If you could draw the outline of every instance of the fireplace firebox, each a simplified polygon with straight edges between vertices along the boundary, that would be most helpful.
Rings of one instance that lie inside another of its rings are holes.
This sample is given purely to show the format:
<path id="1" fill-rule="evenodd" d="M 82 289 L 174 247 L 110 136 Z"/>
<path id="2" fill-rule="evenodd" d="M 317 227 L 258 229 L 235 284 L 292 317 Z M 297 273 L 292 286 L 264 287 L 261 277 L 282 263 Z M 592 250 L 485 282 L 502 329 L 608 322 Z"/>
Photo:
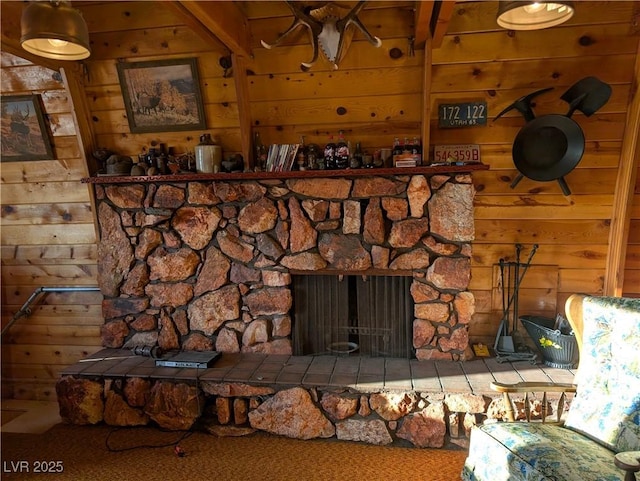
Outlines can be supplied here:
<path id="1" fill-rule="evenodd" d="M 410 293 L 412 278 L 408 276 L 359 276 L 313 275 L 313 276 L 292 276 L 293 306 L 293 349 L 295 355 L 336 354 L 369 357 L 384 357 L 413 358 L 412 344 L 413 299 Z"/>

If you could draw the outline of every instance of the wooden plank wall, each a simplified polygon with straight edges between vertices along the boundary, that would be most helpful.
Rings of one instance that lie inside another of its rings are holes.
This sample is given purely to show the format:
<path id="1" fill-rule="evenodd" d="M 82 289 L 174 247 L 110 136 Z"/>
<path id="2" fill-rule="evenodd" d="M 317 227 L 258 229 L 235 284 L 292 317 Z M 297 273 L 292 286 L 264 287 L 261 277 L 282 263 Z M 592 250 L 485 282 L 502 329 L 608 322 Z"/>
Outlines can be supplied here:
<path id="1" fill-rule="evenodd" d="M 495 26 L 496 2 L 465 2 L 457 4 L 441 48 L 433 52 L 431 103 L 431 144 L 479 143 L 484 161 L 492 170 L 473 175 L 478 193 L 476 206 L 477 230 L 474 252 L 472 289 L 476 295 L 478 311 L 471 326 L 471 338 L 488 342 L 495 336 L 501 308 L 500 281 L 495 279 L 495 267 L 501 257 L 513 261 L 516 242 L 525 245 L 525 256 L 533 243 L 540 245 L 532 267 L 524 280 L 519 312 L 552 315 L 563 309 L 564 301 L 572 292 L 602 293 L 612 201 L 638 38 L 631 30 L 633 2 L 584 2 L 572 20 L 564 25 L 547 31 L 510 33 Z M 321 57 L 308 74 L 301 72 L 298 64 L 311 58 L 311 46 L 303 29 L 287 38 L 282 45 L 267 51 L 259 41 L 273 42 L 291 23 L 291 11 L 281 2 L 240 2 L 240 6 L 250 20 L 251 46 L 254 57 L 248 77 L 252 124 L 265 143 L 290 143 L 301 139 L 322 145 L 341 129 L 352 142 L 360 141 L 368 151 L 391 146 L 394 136 L 419 136 L 422 119 L 422 84 L 425 50 L 411 51 L 409 41 L 413 27 L 413 2 L 373 2 L 359 16 L 372 33 L 384 39 L 383 47 L 375 49 L 358 32 L 338 70 L 334 70 Z M 203 44 L 161 12 L 139 18 L 133 5 L 127 5 L 127 20 L 146 30 L 143 44 L 135 32 L 120 37 L 116 48 L 109 31 L 93 38 L 114 61 L 88 63 L 92 73 L 90 97 L 100 144 L 120 148 L 132 154 L 155 137 L 167 138 L 184 150 L 197 143 L 197 134 L 128 135 L 114 64 L 116 58 L 149 59 L 154 45 L 167 45 L 165 56 L 196 56 L 199 60 L 209 129 L 221 144 L 226 155 L 240 151 L 239 124 L 233 82 L 225 78 L 217 60 L 223 53 Z M 515 190 L 508 187 L 517 173 L 510 156 L 511 143 L 524 121 L 515 111 L 485 127 L 447 130 L 437 128 L 437 103 L 481 99 L 487 102 L 491 118 L 518 97 L 549 85 L 555 90 L 536 99 L 536 113 L 564 113 L 568 109 L 559 96 L 578 79 L 594 74 L 613 86 L 613 95 L 605 107 L 591 118 L 575 114 L 587 138 L 586 152 L 578 168 L 566 176 L 573 195 L 564 197 L 556 183 L 537 183 L 524 179 Z M 638 242 L 629 243 L 626 294 L 637 294 Z M 631 239 L 640 235 L 634 221 Z M 99 5 L 92 15 L 102 16 Z"/>
<path id="2" fill-rule="evenodd" d="M 56 160 L 1 163 L 1 262 L 2 328 L 6 326 L 31 294 L 40 287 L 79 286 L 97 286 L 95 232 L 89 188 L 78 181 L 87 174 L 83 158 L 79 151 L 68 98 L 58 73 L 35 65 L 3 52 L 1 56 L 2 75 L 1 88 L 2 95 L 40 94 L 42 98 L 45 116 L 50 127 Z M 55 400 L 54 384 L 61 369 L 99 348 L 102 319 L 100 293 L 50 293 L 41 295 L 30 316 L 19 319 L 2 337 L 2 396 L 23 399 Z"/>
<path id="3" fill-rule="evenodd" d="M 632 34 L 631 21 L 634 6 L 632 2 L 581 2 L 573 19 L 562 26 L 540 32 L 512 32 L 496 29 L 490 9 L 495 9 L 494 2 L 470 2 L 457 4 L 441 48 L 434 51 L 431 99 L 434 106 L 443 101 L 483 99 L 487 101 L 491 119 L 486 127 L 449 130 L 437 129 L 436 117 L 432 118 L 431 143 L 481 143 L 483 161 L 492 167 L 489 171 L 473 174 L 476 187 L 476 235 L 472 267 L 472 289 L 476 297 L 476 313 L 470 326 L 472 338 L 491 342 L 495 336 L 499 314 L 495 292 L 489 291 L 492 268 L 502 258 L 514 260 L 514 244 L 521 243 L 528 249 L 535 243 L 540 245 L 524 281 L 518 312 L 553 316 L 557 310 L 562 313 L 565 299 L 573 292 L 602 293 L 613 197 L 632 77 L 639 37 Z M 583 129 L 587 142 L 584 156 L 576 169 L 565 177 L 573 194 L 565 197 L 556 182 L 539 183 L 524 178 L 514 190 L 509 186 L 517 173 L 511 158 L 511 143 L 525 121 L 515 110 L 496 121 L 492 120 L 502 109 L 521 96 L 541 88 L 554 87 L 552 91 L 535 99 L 535 114 L 565 113 L 568 107 L 559 97 L 573 82 L 590 75 L 595 75 L 612 86 L 613 92 L 610 101 L 591 118 L 577 113 L 573 117 Z M 638 233 L 634 232 L 628 251 L 628 278 L 624 293 L 638 295 Z M 557 278 L 542 275 L 544 266 L 557 266 Z M 557 296 L 544 296 L 545 291 L 557 287 Z"/>
<path id="4" fill-rule="evenodd" d="M 607 250 L 607 238 L 631 79 L 639 38 L 630 27 L 634 2 L 581 2 L 574 18 L 565 25 L 541 32 L 509 33 L 495 26 L 495 2 L 464 2 L 457 5 L 441 47 L 433 52 L 431 106 L 424 106 L 422 86 L 425 50 L 411 51 L 409 39 L 413 31 L 413 2 L 373 2 L 359 15 L 363 23 L 384 42 L 382 48 L 373 48 L 358 31 L 338 71 L 321 59 L 305 74 L 298 65 L 312 56 L 307 34 L 301 30 L 273 50 L 263 49 L 259 40 L 272 41 L 291 23 L 291 13 L 283 2 L 246 2 L 238 3 L 250 20 L 252 58 L 248 73 L 252 125 L 266 143 L 297 142 L 303 134 L 306 142 L 322 144 L 341 129 L 352 142 L 360 141 L 368 151 L 390 146 L 394 138 L 421 134 L 422 113 L 431 107 L 431 144 L 478 143 L 491 170 L 475 174 L 477 228 L 472 263 L 472 288 L 477 300 L 470 333 L 473 341 L 493 342 L 500 317 L 501 285 L 496 273 L 499 259 L 513 260 L 516 242 L 525 245 L 525 256 L 533 243 L 541 245 L 523 285 L 519 312 L 553 315 L 573 291 L 601 294 Z M 2 318 L 3 326 L 37 285 L 82 284 L 95 283 L 95 240 L 88 189 L 77 181 L 84 175 L 64 88 L 43 69 L 2 54 L 2 94 L 41 92 L 52 124 L 58 161 L 2 164 Z M 123 154 L 135 155 L 155 142 L 164 142 L 180 153 L 193 149 L 202 131 L 130 134 L 117 75 L 116 62 L 197 57 L 208 130 L 223 147 L 225 157 L 241 151 L 238 110 L 233 78 L 218 63 L 229 52 L 223 47 L 201 39 L 158 2 L 151 10 L 146 2 L 117 2 L 79 2 L 91 31 L 93 54 L 86 62 L 86 99 L 93 119 L 96 144 Z M 576 79 L 595 74 L 613 86 L 613 97 L 601 111 L 589 118 L 575 114 L 587 137 L 586 152 L 578 168 L 566 176 L 573 195 L 564 197 L 556 183 L 537 183 L 524 179 L 516 189 L 508 188 L 516 173 L 510 155 L 511 143 L 524 121 L 514 112 L 484 127 L 447 130 L 437 128 L 437 103 L 446 101 L 487 100 L 490 118 L 523 94 L 551 85 L 555 90 L 536 99 L 536 113 L 562 113 L 567 109 L 559 97 Z M 98 295 L 49 295 L 44 305 L 12 331 L 3 342 L 3 396 L 49 398 L 57 370 L 99 345 L 100 308 Z M 640 191 L 636 187 L 624 293 L 640 296 Z"/>
<path id="5" fill-rule="evenodd" d="M 163 7 L 160 1 L 151 9 L 148 2 L 87 2 L 83 7 L 83 15 L 90 26 L 93 52 L 86 62 L 87 76 L 85 80 L 88 106 L 92 113 L 93 127 L 97 144 L 123 155 L 136 155 L 156 142 L 162 142 L 174 148 L 176 153 L 192 151 L 202 133 L 198 131 L 131 134 L 128 124 L 117 72 L 117 63 L 121 61 L 142 61 L 177 58 L 197 58 L 200 81 L 208 129 L 214 139 L 223 146 L 226 156 L 240 151 L 240 138 L 238 114 L 234 81 L 232 77 L 224 78 L 224 70 L 219 64 L 219 58 L 230 54 L 222 46 L 208 44 L 182 23 L 178 23 L 172 9 Z M 104 22 L 105 18 L 119 19 L 117 22 Z"/>
<path id="6" fill-rule="evenodd" d="M 420 131 L 423 51 L 416 51 L 415 56 L 407 56 L 413 16 L 412 2 L 377 2 L 360 15 L 373 34 L 385 39 L 384 48 L 375 49 L 357 34 L 339 70 L 335 71 L 321 59 L 309 73 L 301 73 L 299 63 L 311 59 L 311 49 L 307 35 L 302 29 L 276 49 L 265 50 L 259 40 L 272 41 L 291 23 L 291 12 L 283 2 L 249 2 L 240 4 L 250 19 L 254 59 L 249 71 L 249 93 L 254 130 L 259 131 L 265 143 L 289 143 L 299 141 L 302 134 L 307 142 L 326 143 L 329 135 L 343 129 L 352 142 L 359 140 L 370 150 L 390 146 L 394 135 L 418 135 Z M 182 152 L 192 150 L 201 132 L 168 132 L 153 134 L 130 134 L 117 76 L 116 63 L 121 60 L 132 61 L 193 57 L 197 58 L 208 129 L 214 139 L 222 146 L 225 158 L 241 151 L 237 102 L 233 78 L 227 77 L 218 60 L 229 53 L 220 46 L 208 44 L 183 25 L 177 23 L 170 9 L 155 8 L 151 12 L 143 2 L 119 2 L 83 6 L 84 17 L 91 26 L 95 57 L 101 61 L 88 60 L 87 99 L 93 115 L 97 142 L 122 154 L 135 155 L 154 141 L 162 141 Z M 108 30 L 113 24 L 99 21 L 106 16 L 121 18 L 118 33 Z M 401 58 L 392 61 L 389 52 L 394 47 L 399 49 Z"/>
<path id="7" fill-rule="evenodd" d="M 336 140 L 341 129 L 353 145 L 359 141 L 371 153 L 380 148 L 391 148 L 395 136 L 406 137 L 420 136 L 423 110 L 422 106 L 424 50 L 411 51 L 409 41 L 413 28 L 413 2 L 373 2 L 358 15 L 371 34 L 383 39 L 383 47 L 374 48 L 357 30 L 347 53 L 335 71 L 322 56 L 307 74 L 300 71 L 300 62 L 311 59 L 311 46 L 306 33 L 302 30 L 271 50 L 262 48 L 259 41 L 273 42 L 292 20 L 287 7 L 275 10 L 266 2 L 251 2 L 246 5 L 252 34 L 252 46 L 256 64 L 255 75 L 251 76 L 249 89 L 254 129 L 260 132 L 261 138 L 271 143 L 300 142 L 300 136 L 304 134 L 306 143 L 326 144 L 331 135 Z"/>
<path id="8" fill-rule="evenodd" d="M 602 293 L 614 189 L 639 37 L 630 24 L 636 7 L 632 2 L 582 2 L 574 18 L 563 26 L 539 32 L 506 32 L 495 24 L 496 2 L 458 2 L 442 46 L 432 52 L 431 144 L 480 143 L 483 160 L 492 170 L 473 174 L 476 188 L 476 240 L 474 247 L 471 288 L 476 296 L 476 310 L 470 330 L 471 340 L 492 343 L 501 317 L 502 289 L 497 266 L 500 258 L 515 261 L 515 243 L 524 245 L 523 261 L 534 243 L 540 244 L 531 268 L 523 279 L 519 313 L 553 316 L 562 311 L 566 297 L 575 292 Z M 286 9 L 278 11 L 264 3 L 249 2 L 245 7 L 251 27 L 257 74 L 249 79 L 254 126 L 268 142 L 293 142 L 303 133 L 307 142 L 325 143 L 324 137 L 343 129 L 351 140 L 361 140 L 364 147 L 373 150 L 390 146 L 394 136 L 417 136 L 422 118 L 421 85 L 425 51 L 409 55 L 408 38 L 411 34 L 412 4 L 398 7 L 381 1 L 360 15 L 372 33 L 384 39 L 383 48 L 374 49 L 357 35 L 339 70 L 331 71 L 322 60 L 307 74 L 297 71 L 297 62 L 308 59 L 310 50 L 305 36 L 289 39 L 284 45 L 268 51 L 260 47 L 259 40 L 271 41 L 287 27 L 290 17 Z M 515 110 L 485 127 L 439 130 L 437 121 L 438 103 L 475 100 L 486 100 L 491 120 L 512 101 L 539 88 L 554 87 L 553 91 L 536 99 L 536 114 L 565 113 L 568 107 L 559 96 L 577 80 L 593 74 L 612 85 L 613 93 L 607 105 L 589 119 L 581 114 L 574 115 L 587 137 L 586 152 L 578 168 L 566 176 L 573 195 L 564 196 L 556 182 L 538 183 L 524 178 L 515 190 L 509 187 L 517 173 L 511 158 L 511 143 L 525 122 Z M 625 295 L 638 295 L 638 221 L 633 222 L 628 254 Z M 402 54 L 392 59 L 391 50 Z"/>
<path id="9" fill-rule="evenodd" d="M 632 208 L 630 231 L 625 267 L 625 273 L 623 289 L 623 296 L 640 297 L 640 168 L 639 166 L 636 178 Z"/>

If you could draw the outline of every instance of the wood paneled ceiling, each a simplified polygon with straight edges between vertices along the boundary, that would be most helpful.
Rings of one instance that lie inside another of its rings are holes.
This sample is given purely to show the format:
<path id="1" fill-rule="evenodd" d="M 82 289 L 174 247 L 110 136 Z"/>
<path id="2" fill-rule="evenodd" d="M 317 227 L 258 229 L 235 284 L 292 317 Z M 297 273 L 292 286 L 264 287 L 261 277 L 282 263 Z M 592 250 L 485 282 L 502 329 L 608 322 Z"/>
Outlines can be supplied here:
<path id="1" fill-rule="evenodd" d="M 81 11 L 88 25 L 90 34 L 108 31 L 114 32 L 154 27 L 139 20 L 143 16 L 160 24 L 175 25 L 176 20 L 188 26 L 202 38 L 218 47 L 222 44 L 234 55 L 251 59 L 251 48 L 249 20 L 268 17 L 291 17 L 291 12 L 284 2 L 240 1 L 156 1 L 154 7 L 148 2 L 120 2 L 78 1 L 71 4 Z M 450 1 L 430 0 L 426 1 L 382 1 L 370 2 L 364 9 L 388 8 L 392 4 L 395 8 L 410 9 L 414 11 L 414 36 L 416 48 L 423 48 L 429 35 L 433 37 L 433 46 L 437 48 L 444 36 L 456 2 Z M 0 5 L 2 26 L 1 33 L 2 50 L 22 57 L 39 64 L 55 69 L 68 62 L 54 61 L 33 56 L 20 48 L 20 17 L 26 1 L 2 1 Z M 358 2 L 352 1 L 338 1 L 339 6 L 350 8 Z M 312 6 L 320 6 L 328 2 L 304 2 Z M 142 10 L 147 13 L 143 15 L 135 15 Z M 92 55 L 91 60 L 101 60 L 96 56 Z"/>

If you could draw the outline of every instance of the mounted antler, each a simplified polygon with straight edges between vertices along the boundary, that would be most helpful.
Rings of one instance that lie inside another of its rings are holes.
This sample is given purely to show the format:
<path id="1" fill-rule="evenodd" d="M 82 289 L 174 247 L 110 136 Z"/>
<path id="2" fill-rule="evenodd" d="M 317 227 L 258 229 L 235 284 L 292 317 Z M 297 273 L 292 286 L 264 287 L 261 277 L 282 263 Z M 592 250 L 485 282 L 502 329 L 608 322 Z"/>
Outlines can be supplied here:
<path id="1" fill-rule="evenodd" d="M 285 1 L 294 14 L 294 19 L 290 27 L 271 44 L 261 41 L 262 46 L 269 49 L 280 44 L 283 39 L 300 26 L 304 26 L 308 29 L 313 48 L 313 56 L 310 62 L 301 62 L 301 69 L 306 72 L 311 68 L 317 59 L 319 46 L 323 53 L 336 69 L 338 63 L 343 56 L 350 42 L 352 34 L 348 35 L 348 27 L 353 24 L 360 30 L 368 41 L 376 47 L 380 47 L 382 42 L 379 38 L 370 34 L 358 18 L 358 14 L 364 7 L 365 1 L 361 1 L 343 17 L 339 17 L 339 10 L 344 10 L 330 2 L 319 8 L 311 10 L 309 6 L 303 9 L 296 5 L 297 2 Z"/>
<path id="2" fill-rule="evenodd" d="M 364 6 L 365 1 L 360 1 L 347 15 L 336 23 L 336 28 L 339 34 L 339 41 L 337 50 L 339 59 L 343 45 L 344 33 L 347 28 L 353 23 L 363 34 L 368 41 L 374 46 L 378 48 L 382 45 L 382 41 L 378 37 L 371 35 L 362 23 L 357 16 Z M 337 61 L 330 59 L 330 60 L 335 62 L 333 67 L 337 68 Z"/>
<path id="3" fill-rule="evenodd" d="M 306 62 L 301 63 L 301 68 L 305 71 L 313 65 L 317 59 L 318 55 L 318 38 L 321 33 L 323 28 L 323 24 L 308 14 L 311 8 L 307 7 L 304 9 L 300 8 L 294 1 L 286 1 L 286 3 L 292 11 L 294 15 L 294 20 L 288 29 L 283 33 L 270 45 L 261 39 L 261 43 L 264 48 L 270 49 L 279 45 L 282 41 L 286 37 L 300 26 L 305 26 L 308 30 L 313 47 L 313 56 L 310 62 Z"/>

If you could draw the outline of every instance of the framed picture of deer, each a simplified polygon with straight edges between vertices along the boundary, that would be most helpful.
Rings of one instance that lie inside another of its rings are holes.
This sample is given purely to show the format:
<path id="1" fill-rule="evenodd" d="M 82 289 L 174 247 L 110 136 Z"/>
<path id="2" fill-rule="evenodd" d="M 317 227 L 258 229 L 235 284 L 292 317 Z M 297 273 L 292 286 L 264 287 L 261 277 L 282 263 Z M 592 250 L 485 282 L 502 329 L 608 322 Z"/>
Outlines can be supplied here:
<path id="1" fill-rule="evenodd" d="M 207 129 L 203 106 L 196 57 L 185 59 L 172 59 L 136 62 L 118 62 L 117 68 L 130 130 L 133 133 L 197 130 Z"/>
<path id="2" fill-rule="evenodd" d="M 43 114 L 42 102 L 39 95 L 19 95 L 15 96 L 2 96 L 0 122 L 2 140 L 0 161 L 12 161 L 53 160 L 54 156 L 48 127 Z"/>

